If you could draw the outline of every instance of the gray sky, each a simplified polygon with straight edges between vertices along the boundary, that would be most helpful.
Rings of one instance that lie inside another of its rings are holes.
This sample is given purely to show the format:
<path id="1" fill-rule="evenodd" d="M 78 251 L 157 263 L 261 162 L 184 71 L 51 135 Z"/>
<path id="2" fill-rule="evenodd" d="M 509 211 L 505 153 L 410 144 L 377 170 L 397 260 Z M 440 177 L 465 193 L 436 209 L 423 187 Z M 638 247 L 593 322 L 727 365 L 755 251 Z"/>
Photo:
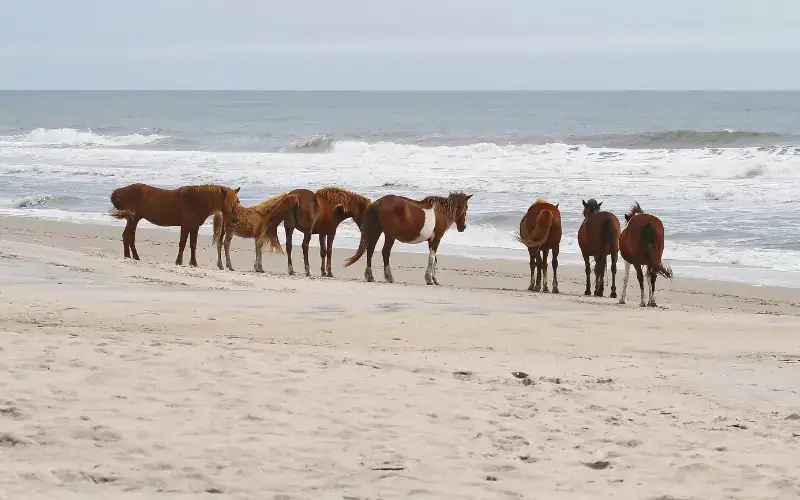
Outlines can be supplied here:
<path id="1" fill-rule="evenodd" d="M 800 89 L 800 0 L 298 0 L 293 2 L 273 0 L 11 0 L 4 3 L 0 20 L 0 89 L 188 88 L 197 89 L 666 89 Z"/>

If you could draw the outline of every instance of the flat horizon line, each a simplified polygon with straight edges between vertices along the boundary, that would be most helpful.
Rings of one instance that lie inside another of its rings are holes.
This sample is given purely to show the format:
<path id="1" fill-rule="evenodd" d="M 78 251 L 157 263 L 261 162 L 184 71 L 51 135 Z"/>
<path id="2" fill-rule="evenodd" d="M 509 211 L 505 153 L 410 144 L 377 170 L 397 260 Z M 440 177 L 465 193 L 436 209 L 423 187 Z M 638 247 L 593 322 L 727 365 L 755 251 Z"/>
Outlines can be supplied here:
<path id="1" fill-rule="evenodd" d="M 798 93 L 800 89 L 710 89 L 706 88 L 688 89 L 355 89 L 270 89 L 248 88 L 212 88 L 204 89 L 170 88 L 159 89 L 153 88 L 133 88 L 129 89 L 99 88 L 51 89 L 45 88 L 35 89 L 4 89 L 0 88 L 0 92 L 163 92 L 248 92 L 281 93 L 412 93 Z"/>

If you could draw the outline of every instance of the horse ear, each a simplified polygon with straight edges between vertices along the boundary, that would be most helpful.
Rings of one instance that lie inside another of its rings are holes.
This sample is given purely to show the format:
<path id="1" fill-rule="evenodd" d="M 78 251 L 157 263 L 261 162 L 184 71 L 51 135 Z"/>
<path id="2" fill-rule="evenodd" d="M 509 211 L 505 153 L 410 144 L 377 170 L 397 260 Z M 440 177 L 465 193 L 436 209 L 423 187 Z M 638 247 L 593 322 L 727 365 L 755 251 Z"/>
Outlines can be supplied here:
<path id="1" fill-rule="evenodd" d="M 626 222 L 630 220 L 630 216 L 627 214 L 625 214 L 624 217 L 626 221 Z"/>
<path id="2" fill-rule="evenodd" d="M 559 207 L 559 203 L 556 203 L 555 206 L 557 209 Z"/>
<path id="3" fill-rule="evenodd" d="M 465 199 L 466 200 L 468 200 L 474 195 L 472 194 L 468 195 L 467 195 Z"/>
<path id="4" fill-rule="evenodd" d="M 587 205 L 586 201 L 584 200 L 582 200 L 582 203 L 585 208 Z"/>
<path id="5" fill-rule="evenodd" d="M 603 202 L 599 202 L 597 205 L 598 210 L 602 205 Z"/>
<path id="6" fill-rule="evenodd" d="M 238 187 L 233 191 L 238 194 L 241 188 L 239 187 Z"/>

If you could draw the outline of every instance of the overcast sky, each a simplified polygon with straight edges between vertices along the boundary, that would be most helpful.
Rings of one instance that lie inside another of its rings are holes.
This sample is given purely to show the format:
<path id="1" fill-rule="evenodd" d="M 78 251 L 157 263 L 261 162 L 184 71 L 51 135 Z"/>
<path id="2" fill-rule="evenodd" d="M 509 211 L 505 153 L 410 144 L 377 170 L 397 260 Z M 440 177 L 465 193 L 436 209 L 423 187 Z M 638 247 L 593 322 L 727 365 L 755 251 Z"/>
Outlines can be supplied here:
<path id="1" fill-rule="evenodd" d="M 800 89 L 800 0 L 212 0 L 11 0 L 4 2 L 0 16 L 0 88 L 11 89 L 176 89 L 745 89 Z"/>

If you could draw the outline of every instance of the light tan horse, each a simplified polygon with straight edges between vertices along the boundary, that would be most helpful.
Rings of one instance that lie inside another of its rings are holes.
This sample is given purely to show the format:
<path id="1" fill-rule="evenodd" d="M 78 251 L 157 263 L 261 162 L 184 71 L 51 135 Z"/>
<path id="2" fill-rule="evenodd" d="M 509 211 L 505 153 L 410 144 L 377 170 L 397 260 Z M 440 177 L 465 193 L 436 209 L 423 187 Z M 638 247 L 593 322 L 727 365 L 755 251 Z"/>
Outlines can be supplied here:
<path id="1" fill-rule="evenodd" d="M 266 243 L 268 252 L 283 253 L 277 234 L 277 227 L 283 221 L 287 214 L 298 206 L 300 200 L 296 194 L 284 193 L 254 206 L 246 207 L 239 205 L 236 210 L 237 224 L 233 225 L 225 222 L 221 212 L 215 212 L 213 222 L 213 243 L 217 245 L 218 260 L 217 265 L 220 270 L 224 269 L 222 263 L 222 248 L 224 243 L 227 270 L 233 271 L 230 255 L 230 246 L 233 236 L 255 239 L 255 255 L 254 270 L 259 273 L 264 272 L 262 261 L 262 248 Z"/>

